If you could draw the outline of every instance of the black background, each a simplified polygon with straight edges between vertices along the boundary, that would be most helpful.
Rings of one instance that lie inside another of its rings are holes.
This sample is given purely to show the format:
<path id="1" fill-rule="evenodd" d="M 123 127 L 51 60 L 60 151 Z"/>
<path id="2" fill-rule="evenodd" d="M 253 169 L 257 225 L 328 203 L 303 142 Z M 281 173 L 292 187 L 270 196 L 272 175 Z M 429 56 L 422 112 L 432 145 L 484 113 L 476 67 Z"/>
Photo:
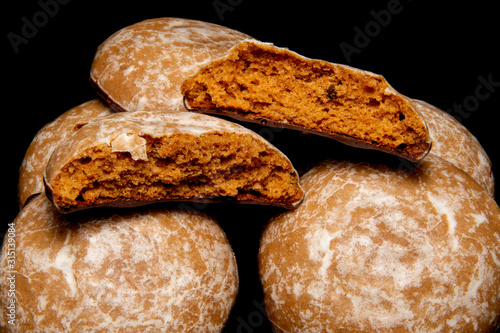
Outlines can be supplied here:
<path id="1" fill-rule="evenodd" d="M 43 3 L 55 3 L 55 0 L 5 2 L 3 6 L 3 44 L 4 64 L 2 77 L 5 82 L 3 90 L 3 126 L 1 143 L 4 193 L 3 206 L 3 229 L 18 213 L 17 194 L 17 174 L 25 152 L 34 136 L 41 127 L 69 109 L 96 97 L 88 81 L 90 67 L 96 48 L 108 37 L 121 28 L 145 19 L 170 16 L 202 20 L 230 27 L 248 34 L 258 39 L 291 49 L 305 56 L 349 65 L 382 74 L 396 90 L 410 97 L 424 100 L 445 110 L 472 100 L 479 82 L 478 76 L 500 83 L 498 34 L 500 30 L 497 6 L 492 1 L 454 2 L 395 0 L 361 2 L 353 1 L 287 1 L 281 2 L 241 0 L 197 1 L 129 1 L 61 0 L 57 7 L 52 6 L 50 15 L 43 15 Z M 259 237 L 268 217 L 279 210 L 254 206 L 196 205 L 220 220 L 237 255 L 240 274 L 240 295 L 224 332 L 270 332 L 269 325 L 260 309 L 262 298 L 258 279 L 256 257 Z M 498 112 L 500 105 L 500 87 L 496 87 L 489 97 L 475 105 L 462 122 L 478 139 L 491 158 L 495 173 L 499 175 L 500 156 L 498 152 Z M 362 30 L 369 27 L 370 40 L 363 45 L 358 41 L 358 50 L 347 60 L 339 45 L 344 42 L 356 47 L 356 27 Z M 27 21 L 38 24 L 37 31 L 15 48 L 7 36 L 22 36 Z M 376 22 L 373 15 L 398 2 L 398 14 L 392 14 L 389 23 L 382 26 Z M 279 146 L 280 140 L 272 142 Z"/>

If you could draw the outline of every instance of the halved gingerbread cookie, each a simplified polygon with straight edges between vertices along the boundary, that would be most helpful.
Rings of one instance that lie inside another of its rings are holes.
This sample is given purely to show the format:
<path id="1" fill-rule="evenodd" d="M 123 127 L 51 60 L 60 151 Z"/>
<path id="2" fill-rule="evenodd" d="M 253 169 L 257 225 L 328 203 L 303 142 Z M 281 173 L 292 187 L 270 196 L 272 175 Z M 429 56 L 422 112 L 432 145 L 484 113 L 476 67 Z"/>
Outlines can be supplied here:
<path id="1" fill-rule="evenodd" d="M 381 150 L 415 161 L 421 160 L 429 151 L 431 144 L 425 121 L 409 99 L 395 91 L 382 76 L 346 66 L 303 57 L 287 49 L 277 47 L 271 44 L 252 41 L 243 41 L 229 51 L 225 57 L 212 62 L 184 81 L 181 87 L 186 107 L 190 110 L 227 115 L 247 121 L 260 122 L 270 126 L 287 127 L 330 137 L 350 145 Z"/>
<path id="2" fill-rule="evenodd" d="M 298 183 L 298 175 L 288 158 L 276 148 L 257 134 L 243 127 L 228 121 L 209 116 L 180 111 L 165 113 L 161 112 L 133 111 L 104 117 L 83 127 L 68 140 L 60 144 L 53 154 L 45 171 L 45 182 L 48 195 L 59 210 L 66 212 L 97 206 L 135 206 L 152 202 L 177 200 L 202 201 L 226 201 L 253 202 L 292 208 L 302 201 L 303 191 Z"/>

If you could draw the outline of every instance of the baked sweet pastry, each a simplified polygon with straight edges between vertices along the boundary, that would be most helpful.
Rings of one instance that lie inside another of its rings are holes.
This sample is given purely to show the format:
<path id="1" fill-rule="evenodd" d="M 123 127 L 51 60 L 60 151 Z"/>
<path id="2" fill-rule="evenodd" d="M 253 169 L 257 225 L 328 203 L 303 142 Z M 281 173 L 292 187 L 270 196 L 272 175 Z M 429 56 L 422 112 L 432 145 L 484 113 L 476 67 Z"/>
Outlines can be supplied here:
<path id="1" fill-rule="evenodd" d="M 426 102 L 414 99 L 413 103 L 424 118 L 428 126 L 430 136 L 433 144 L 432 153 L 442 158 L 458 167 L 466 172 L 480 184 L 493 198 L 495 189 L 495 184 L 491 161 L 476 137 L 471 134 L 469 130 L 465 127 L 453 117 L 444 111 Z"/>
<path id="2" fill-rule="evenodd" d="M 185 77 L 195 73 L 199 68 L 208 62 L 223 56 L 228 49 L 245 39 L 252 39 L 249 36 L 228 28 L 206 22 L 177 18 L 157 18 L 143 21 L 121 29 L 111 36 L 98 47 L 91 67 L 90 80 L 102 97 L 115 109 L 119 111 L 151 110 L 169 111 L 171 106 L 177 104 L 182 101 L 180 87 Z"/>
<path id="3" fill-rule="evenodd" d="M 271 44 L 254 41 L 244 41 L 231 49 L 225 57 L 213 61 L 185 80 L 181 87 L 186 108 L 190 110 L 227 115 L 246 121 L 260 122 L 269 126 L 287 127 L 330 137 L 350 145 L 381 150 L 398 155 L 413 161 L 419 161 L 427 154 L 431 146 L 425 122 L 410 100 L 394 90 L 382 76 L 346 66 L 303 57 L 287 49 L 277 47 Z"/>
<path id="4" fill-rule="evenodd" d="M 66 139 L 85 124 L 89 119 L 109 115 L 113 113 L 112 109 L 97 98 L 77 106 L 67 111 L 40 129 L 33 139 L 25 154 L 19 173 L 18 192 L 19 205 L 22 208 L 31 197 L 44 191 L 43 174 L 49 159 L 53 151 L 58 144 Z"/>
<path id="5" fill-rule="evenodd" d="M 431 153 L 412 172 L 400 170 L 397 166 L 364 162 L 356 163 L 349 161 L 327 161 L 318 165 L 302 177 L 302 184 L 306 192 L 305 200 L 296 210 L 283 213 L 271 219 L 262 236 L 259 253 L 259 272 L 264 290 L 266 310 L 276 332 L 494 332 L 500 325 L 500 209 L 486 191 L 466 173 Z"/>
<path id="6" fill-rule="evenodd" d="M 28 203 L 13 222 L 15 233 L 15 261 L 10 268 L 7 260 L 9 241 L 4 241 L 0 263 L 0 303 L 3 309 L 0 313 L 0 326 L 8 332 L 186 332 L 221 332 L 235 301 L 238 287 L 238 276 L 235 256 L 225 234 L 216 221 L 206 215 L 185 210 L 154 208 L 85 214 L 69 218 L 57 211 L 44 195 L 39 195 Z M 10 323 L 8 307 L 15 303 L 15 320 Z"/>
<path id="7" fill-rule="evenodd" d="M 97 206 L 133 206 L 152 202 L 178 200 L 199 201 L 224 201 L 255 202 L 292 208 L 299 204 L 303 197 L 303 191 L 298 183 L 298 175 L 287 157 L 267 141 L 252 131 L 234 123 L 214 117 L 181 111 L 167 112 L 134 111 L 117 113 L 89 123 L 55 149 L 45 171 L 46 193 L 60 211 L 67 212 Z"/>

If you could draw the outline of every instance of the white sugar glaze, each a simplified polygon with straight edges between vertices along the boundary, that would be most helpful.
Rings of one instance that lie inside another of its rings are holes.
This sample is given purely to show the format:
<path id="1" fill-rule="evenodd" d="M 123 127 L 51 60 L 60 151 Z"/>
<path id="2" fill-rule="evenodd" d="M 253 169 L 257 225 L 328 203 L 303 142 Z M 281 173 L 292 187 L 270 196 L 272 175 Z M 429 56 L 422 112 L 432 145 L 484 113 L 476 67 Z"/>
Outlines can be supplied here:
<path id="1" fill-rule="evenodd" d="M 36 329 L 42 331 L 81 331 L 88 328 L 95 332 L 141 332 L 152 331 L 220 332 L 234 302 L 237 290 L 238 281 L 235 257 L 223 231 L 214 220 L 204 215 L 185 211 L 154 209 L 145 209 L 114 215 L 95 214 L 90 218 L 68 220 L 56 210 L 44 195 L 39 195 L 28 203 L 14 222 L 16 226 L 16 279 L 17 329 L 23 332 Z M 0 302 L 3 308 L 9 301 L 6 284 L 5 246 L 1 258 Z M 6 324 L 5 310 L 0 316 L 0 324 Z"/>
<path id="2" fill-rule="evenodd" d="M 65 112 L 51 122 L 45 125 L 34 137 L 25 155 L 20 169 L 18 189 L 20 207 L 22 208 L 28 199 L 32 196 L 44 192 L 43 174 L 52 153 L 58 144 L 73 135 L 76 129 L 83 125 L 90 119 L 96 118 L 114 113 L 108 106 L 97 99 L 83 103 Z"/>
<path id="3" fill-rule="evenodd" d="M 472 133 L 454 118 L 442 110 L 423 101 L 413 99 L 413 103 L 426 120 L 429 130 L 429 134 L 433 143 L 432 153 L 451 163 L 466 172 L 480 184 L 492 196 L 494 196 L 495 185 L 491 162 L 488 156 L 477 139 Z"/>
<path id="4" fill-rule="evenodd" d="M 366 163 L 326 162 L 304 175 L 302 181 L 306 194 L 304 202 L 295 210 L 275 217 L 264 232 L 259 253 L 260 273 L 266 296 L 266 307 L 275 326 L 287 332 L 312 332 L 344 329 L 379 332 L 462 332 L 468 330 L 483 330 L 500 322 L 500 209 L 490 196 L 471 178 L 461 170 L 431 154 L 419 165 L 414 173 L 407 173 L 382 166 L 374 166 Z"/>
<path id="5" fill-rule="evenodd" d="M 184 79 L 209 62 L 224 55 L 226 51 L 236 44 L 251 37 L 237 31 L 217 25 L 199 21 L 179 18 L 158 18 L 143 21 L 121 29 L 107 39 L 97 50 L 91 71 L 91 79 L 104 96 L 111 101 L 111 105 L 116 106 L 122 111 L 151 110 L 169 112 L 170 108 L 182 102 L 180 87 Z"/>

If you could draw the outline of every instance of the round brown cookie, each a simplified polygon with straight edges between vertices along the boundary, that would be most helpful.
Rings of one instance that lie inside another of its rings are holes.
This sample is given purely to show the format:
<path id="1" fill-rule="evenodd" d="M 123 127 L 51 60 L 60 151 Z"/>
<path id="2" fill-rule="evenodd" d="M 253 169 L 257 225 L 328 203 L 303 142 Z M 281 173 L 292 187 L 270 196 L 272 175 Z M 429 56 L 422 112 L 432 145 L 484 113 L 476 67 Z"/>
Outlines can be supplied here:
<path id="1" fill-rule="evenodd" d="M 208 62 L 223 56 L 228 49 L 240 42 L 251 37 L 237 31 L 217 25 L 200 21 L 177 18 L 157 18 L 143 21 L 124 28 L 118 31 L 101 44 L 97 50 L 91 69 L 90 79 L 100 95 L 115 109 L 119 111 L 151 110 L 158 111 L 169 111 L 170 107 L 182 101 L 180 87 L 184 79 L 195 72 Z"/>
<path id="2" fill-rule="evenodd" d="M 94 99 L 71 109 L 67 111 L 41 129 L 39 131 L 33 139 L 25 154 L 19 173 L 18 188 L 19 205 L 22 208 L 31 197 L 37 194 L 42 193 L 44 189 L 43 178 L 43 174 L 49 159 L 53 151 L 58 144 L 66 139 L 83 126 L 91 119 L 112 114 L 112 110 L 104 103 L 97 99 Z"/>
<path id="3" fill-rule="evenodd" d="M 439 332 L 492 332 L 500 326 L 500 208 L 484 189 L 467 174 L 446 161 L 429 154 L 412 173 L 380 164 L 327 161 L 318 165 L 303 176 L 301 181 L 306 193 L 305 201 L 295 210 L 283 213 L 272 219 L 262 235 L 259 255 L 259 269 L 265 295 L 266 309 L 276 332 Z"/>
<path id="4" fill-rule="evenodd" d="M 222 332 L 237 295 L 238 279 L 235 256 L 224 232 L 214 220 L 200 213 L 159 208 L 128 210 L 119 214 L 103 212 L 70 217 L 58 213 L 44 195 L 39 195 L 27 204 L 10 226 L 13 231 L 4 242 L 0 259 L 0 302 L 1 306 L 0 325 L 8 332 L 196 332 Z M 14 261 L 8 261 L 14 255 Z"/>

